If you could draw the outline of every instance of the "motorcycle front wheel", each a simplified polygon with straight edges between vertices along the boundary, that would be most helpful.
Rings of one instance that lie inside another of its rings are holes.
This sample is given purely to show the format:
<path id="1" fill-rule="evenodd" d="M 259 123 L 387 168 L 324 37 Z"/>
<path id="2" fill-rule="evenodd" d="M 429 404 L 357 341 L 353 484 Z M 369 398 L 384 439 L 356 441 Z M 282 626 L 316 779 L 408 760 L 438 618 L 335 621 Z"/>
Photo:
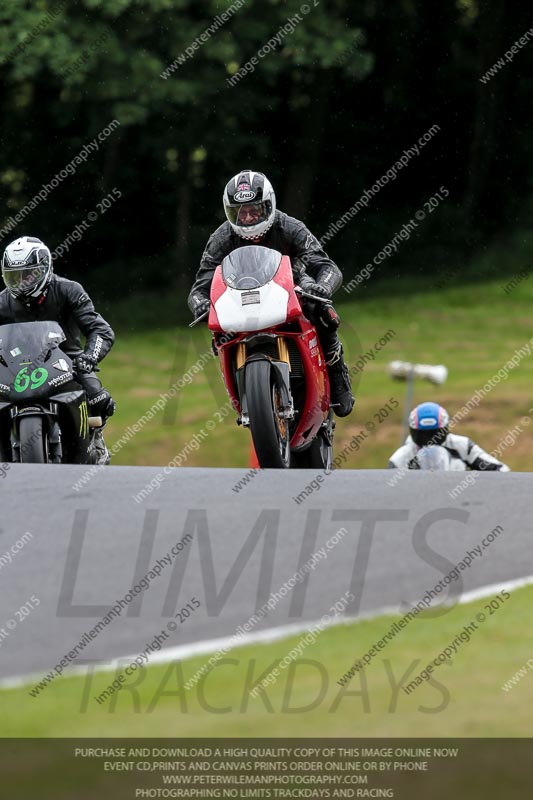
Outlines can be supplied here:
<path id="1" fill-rule="evenodd" d="M 290 467 L 290 437 L 288 421 L 281 415 L 281 394 L 272 365 L 268 360 L 250 361 L 246 366 L 245 375 L 245 381 L 247 405 L 253 442 L 258 461 L 261 468 L 278 468 L 285 469 Z"/>
<path id="2" fill-rule="evenodd" d="M 21 463 L 48 463 L 48 438 L 44 423 L 43 416 L 20 416 L 19 423 L 20 459 Z"/>

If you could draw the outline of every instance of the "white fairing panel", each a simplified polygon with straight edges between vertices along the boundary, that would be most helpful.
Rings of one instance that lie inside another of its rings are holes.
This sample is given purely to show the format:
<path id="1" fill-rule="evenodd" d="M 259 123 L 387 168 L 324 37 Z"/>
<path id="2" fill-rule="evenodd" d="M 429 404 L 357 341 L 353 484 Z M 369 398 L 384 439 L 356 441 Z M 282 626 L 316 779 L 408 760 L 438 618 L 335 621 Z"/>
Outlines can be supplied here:
<path id="1" fill-rule="evenodd" d="M 226 332 L 243 332 L 264 330 L 276 325 L 282 324 L 286 321 L 289 298 L 289 292 L 273 280 L 258 289 L 239 290 L 228 287 L 215 303 L 215 309 L 221 328 Z"/>
<path id="2" fill-rule="evenodd" d="M 416 455 L 415 459 L 418 463 L 420 470 L 439 471 L 465 471 L 466 467 L 462 460 L 453 457 L 446 448 L 436 445 L 421 448 Z"/>

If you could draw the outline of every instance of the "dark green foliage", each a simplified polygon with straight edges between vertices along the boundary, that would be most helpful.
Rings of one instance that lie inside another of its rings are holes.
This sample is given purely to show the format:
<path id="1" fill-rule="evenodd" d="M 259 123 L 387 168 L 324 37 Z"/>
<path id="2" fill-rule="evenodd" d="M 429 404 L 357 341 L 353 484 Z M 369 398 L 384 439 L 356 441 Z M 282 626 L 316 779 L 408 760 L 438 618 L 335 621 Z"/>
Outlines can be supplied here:
<path id="1" fill-rule="evenodd" d="M 349 278 L 374 256 L 443 184 L 451 194 L 392 258 L 375 270 L 374 281 L 424 269 L 434 253 L 462 257 L 489 235 L 506 231 L 522 217 L 532 181 L 530 119 L 533 40 L 485 84 L 478 79 L 531 27 L 527 9 L 512 11 L 500 0 L 478 5 L 477 0 L 400 0 L 310 0 L 303 8 L 299 0 L 237 0 L 237 10 L 229 0 L 23 0 L 0 7 L 0 60 L 2 129 L 0 159 L 0 245 L 20 234 L 38 234 L 54 249 L 71 234 L 69 249 L 55 264 L 58 271 L 84 280 L 108 299 L 144 289 L 180 289 L 176 304 L 183 304 L 208 235 L 223 219 L 220 199 L 225 181 L 246 166 L 267 172 L 276 186 L 279 207 L 305 220 L 319 238 L 434 124 L 441 128 L 424 149 L 326 244 Z M 92 155 L 8 231 L 5 224 L 113 120 L 121 122 Z M 278 33 L 275 48 L 233 87 L 228 81 Z M 98 204 L 116 187 L 123 195 L 103 213 Z M 207 30 L 205 41 L 179 66 L 175 61 Z M 78 236 L 73 232 L 94 211 L 99 217 Z M 227 22 L 219 16 L 230 9 Z"/>

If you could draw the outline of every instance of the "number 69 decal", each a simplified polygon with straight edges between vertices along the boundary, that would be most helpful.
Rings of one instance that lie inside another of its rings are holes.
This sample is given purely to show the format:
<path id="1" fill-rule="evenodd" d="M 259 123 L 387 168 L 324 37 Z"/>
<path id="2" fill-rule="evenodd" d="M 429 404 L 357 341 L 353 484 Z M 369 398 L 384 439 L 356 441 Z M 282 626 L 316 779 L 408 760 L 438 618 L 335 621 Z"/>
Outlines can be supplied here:
<path id="1" fill-rule="evenodd" d="M 28 367 L 23 367 L 18 373 L 14 382 L 14 388 L 16 392 L 23 392 L 29 388 L 34 390 L 42 386 L 48 377 L 48 372 L 45 368 L 41 367 L 35 369 L 28 375 Z"/>

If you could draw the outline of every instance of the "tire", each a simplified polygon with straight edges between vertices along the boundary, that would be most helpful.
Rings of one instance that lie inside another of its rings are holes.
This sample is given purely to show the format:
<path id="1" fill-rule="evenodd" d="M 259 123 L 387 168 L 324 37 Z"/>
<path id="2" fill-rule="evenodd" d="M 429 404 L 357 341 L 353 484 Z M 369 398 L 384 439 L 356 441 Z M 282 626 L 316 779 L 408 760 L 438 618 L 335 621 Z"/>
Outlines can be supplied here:
<path id="1" fill-rule="evenodd" d="M 322 451 L 322 438 L 319 434 L 313 441 L 309 448 L 302 452 L 292 453 L 292 458 L 291 467 L 299 469 L 316 469 L 320 470 L 326 468 L 327 464 L 324 460 L 324 457 Z"/>
<path id="2" fill-rule="evenodd" d="M 20 463 L 48 463 L 48 437 L 44 425 L 44 421 L 42 416 L 20 416 L 19 421 Z"/>
<path id="3" fill-rule="evenodd" d="M 0 461 L 4 463 L 8 463 L 13 461 L 11 445 L 9 440 L 5 440 L 3 436 L 0 435 Z"/>
<path id="4" fill-rule="evenodd" d="M 299 469 L 326 469 L 330 470 L 332 468 L 333 452 L 333 448 L 328 442 L 322 428 L 311 444 L 306 450 L 299 452 L 293 452 L 291 455 L 291 467 Z"/>
<path id="5" fill-rule="evenodd" d="M 249 419 L 253 442 L 260 468 L 278 468 L 285 469 L 290 467 L 290 436 L 288 422 L 277 414 L 279 403 L 279 391 L 272 366 L 268 360 L 249 361 L 245 370 L 245 387 Z"/>

